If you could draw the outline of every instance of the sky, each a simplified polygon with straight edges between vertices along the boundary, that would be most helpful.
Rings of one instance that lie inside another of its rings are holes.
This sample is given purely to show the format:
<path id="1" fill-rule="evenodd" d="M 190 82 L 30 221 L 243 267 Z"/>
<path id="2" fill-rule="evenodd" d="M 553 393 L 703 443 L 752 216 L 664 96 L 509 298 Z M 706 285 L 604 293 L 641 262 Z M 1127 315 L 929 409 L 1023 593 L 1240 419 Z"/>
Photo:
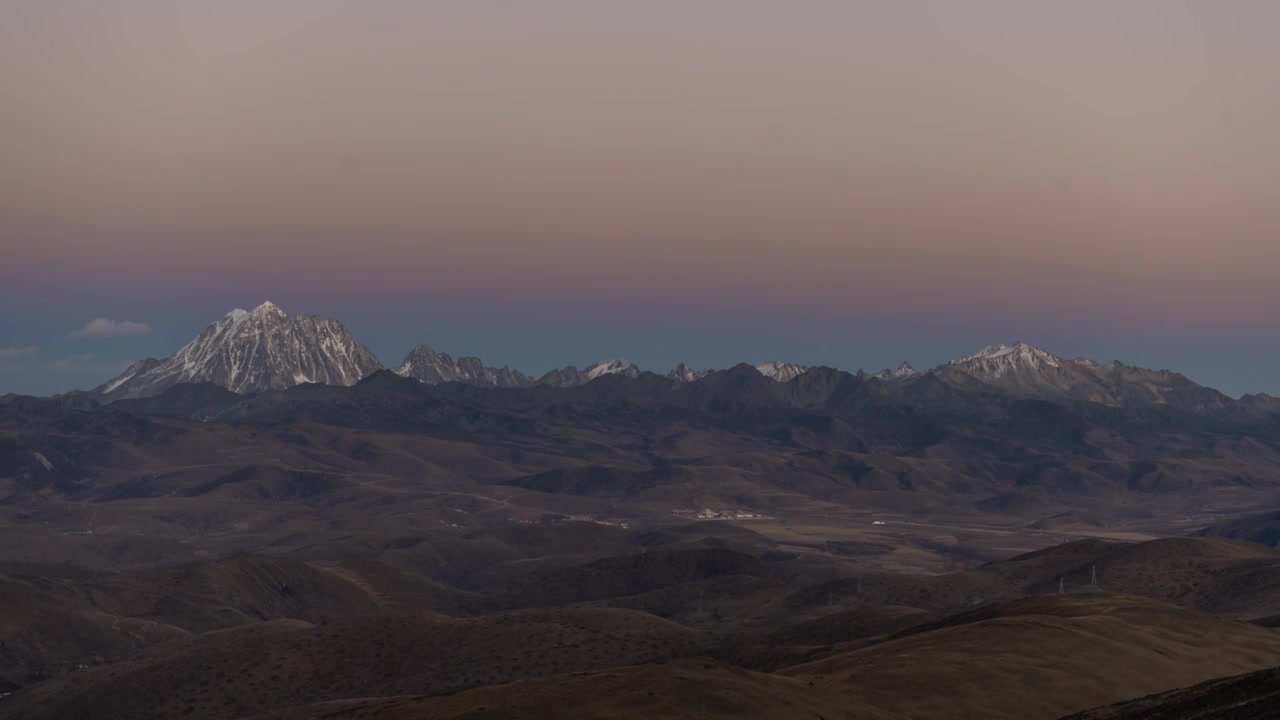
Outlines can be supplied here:
<path id="1" fill-rule="evenodd" d="M 337 317 L 386 364 L 397 364 L 416 342 L 532 373 L 621 356 L 655 371 L 776 360 L 873 370 L 907 361 L 924 368 L 998 342 L 1027 341 L 1061 355 L 1174 369 L 1231 395 L 1280 389 L 1280 42 L 1280 2 L 1153 0 L 882 0 L 649 0 L 642 2 L 156 0 L 152 1 L 0 3 L 0 392 L 44 394 L 97 385 L 139 357 L 169 355 L 230 309 L 273 301 L 289 312 Z"/>

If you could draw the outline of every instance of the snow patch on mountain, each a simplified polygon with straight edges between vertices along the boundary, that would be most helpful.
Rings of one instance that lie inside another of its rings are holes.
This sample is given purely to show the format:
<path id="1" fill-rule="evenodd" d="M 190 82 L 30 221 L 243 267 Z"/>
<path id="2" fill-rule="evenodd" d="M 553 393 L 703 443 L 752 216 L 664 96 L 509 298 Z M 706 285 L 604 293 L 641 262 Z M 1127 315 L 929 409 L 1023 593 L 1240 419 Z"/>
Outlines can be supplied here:
<path id="1" fill-rule="evenodd" d="M 989 346 L 972 355 L 951 361 L 948 366 L 958 368 L 978 377 L 995 378 L 1021 371 L 1042 371 L 1053 368 L 1061 368 L 1067 361 L 1039 348 L 1020 342 L 1012 344 L 1002 344 Z"/>
<path id="2" fill-rule="evenodd" d="M 582 372 L 587 382 L 606 375 L 619 374 L 628 377 L 635 377 L 639 375 L 640 371 L 636 365 L 627 362 L 623 359 L 619 358 L 590 365 Z"/>
<path id="3" fill-rule="evenodd" d="M 761 374 L 778 382 L 788 382 L 808 371 L 810 367 L 777 361 L 763 362 L 754 367 Z"/>
<path id="4" fill-rule="evenodd" d="M 707 376 L 712 371 L 706 369 L 699 371 L 694 371 L 684 363 L 680 363 L 674 369 L 667 373 L 667 378 L 681 382 L 693 382 L 701 379 Z"/>
<path id="5" fill-rule="evenodd" d="M 209 382 L 239 393 L 248 393 L 287 388 L 305 382 L 350 386 L 382 367 L 381 363 L 339 323 L 332 319 L 302 315 L 291 317 L 273 303 L 266 302 L 251 311 L 236 309 L 208 327 L 195 339 L 168 358 L 160 360 L 148 359 L 134 364 L 120 376 L 100 386 L 96 391 L 117 398 L 148 397 L 180 383 Z"/>
<path id="6" fill-rule="evenodd" d="M 896 369 L 883 369 L 873 374 L 872 377 L 882 380 L 893 380 L 913 376 L 920 373 L 912 367 L 909 362 L 904 361 Z"/>
<path id="7" fill-rule="evenodd" d="M 119 388 L 141 373 L 145 373 L 160 363 L 159 360 L 152 358 L 145 358 L 130 365 L 121 375 L 98 388 L 97 391 L 106 394 L 110 394 L 114 392 Z"/>

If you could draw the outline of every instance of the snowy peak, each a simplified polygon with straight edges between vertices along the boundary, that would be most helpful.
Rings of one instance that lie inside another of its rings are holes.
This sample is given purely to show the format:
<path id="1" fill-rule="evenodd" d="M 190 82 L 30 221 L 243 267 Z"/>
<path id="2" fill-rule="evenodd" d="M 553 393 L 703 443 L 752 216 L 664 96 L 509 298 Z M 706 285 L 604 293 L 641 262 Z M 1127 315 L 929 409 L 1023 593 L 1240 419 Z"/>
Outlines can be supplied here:
<path id="1" fill-rule="evenodd" d="M 583 372 L 587 382 L 602 376 L 616 374 L 634 378 L 640 374 L 639 368 L 634 364 L 628 363 L 622 358 L 591 364 Z"/>
<path id="2" fill-rule="evenodd" d="M 1041 372 L 1062 367 L 1069 362 L 1044 350 L 1022 342 L 1011 344 L 1002 344 L 989 346 L 970 356 L 951 361 L 947 366 L 956 368 L 980 378 L 998 378 L 1008 374 L 1024 371 Z"/>
<path id="3" fill-rule="evenodd" d="M 288 317 L 284 311 L 276 305 L 269 301 L 265 301 L 251 312 L 251 316 L 255 318 L 262 318 L 269 317 L 284 318 Z M 233 311 L 233 313 L 244 311 Z"/>
<path id="4" fill-rule="evenodd" d="M 882 380 L 893 380 L 912 376 L 919 373 L 911 366 L 909 362 L 904 361 L 896 369 L 883 369 L 873 374 L 872 377 Z"/>
<path id="5" fill-rule="evenodd" d="M 991 360 L 1011 356 L 1027 357 L 1032 356 L 1056 357 L 1049 353 L 1034 346 L 1020 342 L 1012 344 L 1001 344 L 988 346 L 972 355 L 953 362 L 959 362 L 979 360 Z"/>
<path id="6" fill-rule="evenodd" d="M 992 345 L 970 356 L 952 361 L 934 371 L 944 377 L 951 373 L 958 373 L 1018 395 L 1047 399 L 1073 399 L 1113 405 L 1117 403 L 1115 390 L 1098 375 L 1098 366 L 1090 361 L 1070 360 L 1025 343 Z"/>
<path id="7" fill-rule="evenodd" d="M 788 382 L 808 371 L 810 367 L 777 361 L 756 364 L 755 369 L 761 374 L 778 382 Z"/>
<path id="8" fill-rule="evenodd" d="M 680 363 L 674 369 L 667 373 L 666 377 L 679 382 L 694 382 L 707 376 L 711 370 L 694 371 L 684 363 Z"/>
<path id="9" fill-rule="evenodd" d="M 630 378 L 638 377 L 641 372 L 637 366 L 622 359 L 615 359 L 592 364 L 580 371 L 574 366 L 551 370 L 535 381 L 533 385 L 556 387 L 571 387 L 585 384 L 595 379 L 608 375 L 618 375 Z"/>
<path id="10" fill-rule="evenodd" d="M 154 369 L 161 361 L 154 358 L 146 358 L 130 365 L 121 375 L 114 379 L 97 388 L 97 392 L 109 395 L 138 375 L 147 373 Z"/>
<path id="11" fill-rule="evenodd" d="M 945 378 L 952 373 L 959 373 L 1017 395 L 1044 399 L 1082 401 L 1116 407 L 1139 405 L 1167 406 L 1198 413 L 1220 410 L 1231 402 L 1228 398 L 1215 390 L 1201 386 L 1176 373 L 1132 367 L 1118 362 L 1102 364 L 1085 358 L 1067 359 L 1023 342 L 990 346 L 973 355 L 953 361 L 932 371 L 935 375 Z"/>
<path id="12" fill-rule="evenodd" d="M 97 391 L 118 398 L 146 397 L 157 394 L 178 383 L 209 382 L 242 394 L 285 388 L 304 383 L 351 385 L 382 367 L 375 357 L 339 323 L 332 319 L 301 315 L 292 318 L 268 301 L 249 312 L 237 308 L 207 327 L 197 338 L 164 360 L 137 363 L 120 376 L 99 387 Z"/>
<path id="13" fill-rule="evenodd" d="M 456 370 L 456 366 L 452 358 L 446 354 L 435 352 L 429 345 L 419 344 L 412 349 L 399 367 L 393 369 L 394 372 L 404 377 L 416 379 L 427 384 L 435 384 L 452 380 Z"/>

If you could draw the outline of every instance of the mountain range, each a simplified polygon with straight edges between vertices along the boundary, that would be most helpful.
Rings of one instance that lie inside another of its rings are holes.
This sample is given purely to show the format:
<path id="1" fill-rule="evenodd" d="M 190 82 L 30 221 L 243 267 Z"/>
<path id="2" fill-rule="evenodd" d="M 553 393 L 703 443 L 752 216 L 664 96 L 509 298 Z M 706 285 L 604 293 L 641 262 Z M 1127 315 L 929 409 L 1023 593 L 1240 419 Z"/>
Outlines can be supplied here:
<path id="1" fill-rule="evenodd" d="M 227 720 L 333 717 L 718 717 L 1053 718 L 1235 674 L 1226 691 L 1270 711 L 1272 674 L 1246 675 L 1280 665 L 1280 550 L 1242 540 L 1280 544 L 1280 400 L 1258 395 L 1234 400 L 1172 372 L 1066 358 L 1023 343 L 996 345 L 929 370 L 899 367 L 870 374 L 775 362 L 656 374 L 619 359 L 532 376 L 418 345 L 398 367 L 386 368 L 336 322 L 264 307 L 225 316 L 170 358 L 145 360 L 98 390 L 49 398 L 0 396 L 0 550 L 0 718 L 110 717 Z M 1201 690 L 1150 699 L 1177 709 L 1201 702 Z M 1122 705 L 1087 717 L 1148 717 Z"/>
<path id="2" fill-rule="evenodd" d="M 179 384 L 206 383 L 240 394 L 252 394 L 310 383 L 350 386 L 384 368 L 383 364 L 336 320 L 305 315 L 290 316 L 268 301 L 251 311 L 236 309 L 206 328 L 199 336 L 168 358 L 139 360 L 119 376 L 95 388 L 90 395 L 105 401 L 153 397 Z M 875 393 L 893 392 L 920 405 L 946 404 L 957 389 L 995 391 L 1016 397 L 1087 403 L 1116 408 L 1162 408 L 1201 414 L 1232 412 L 1263 415 L 1280 409 L 1280 400 L 1259 393 L 1236 400 L 1172 371 L 1143 369 L 1116 362 L 1102 364 L 1085 358 L 1067 359 L 1025 343 L 991 345 L 974 354 L 925 371 L 916 370 L 909 363 L 870 374 L 860 370 L 852 378 L 880 384 Z M 572 388 L 609 376 L 635 379 L 648 374 L 622 359 L 556 369 L 536 378 L 511 368 L 486 366 L 479 357 L 452 357 L 420 343 L 391 372 L 429 385 L 456 383 L 485 388 Z M 760 377 L 776 383 L 789 383 L 813 373 L 814 367 L 772 360 L 749 367 Z M 682 363 L 661 378 L 678 383 L 696 383 L 714 374 L 710 369 L 696 371 Z M 825 376 L 842 372 L 824 368 Z"/>

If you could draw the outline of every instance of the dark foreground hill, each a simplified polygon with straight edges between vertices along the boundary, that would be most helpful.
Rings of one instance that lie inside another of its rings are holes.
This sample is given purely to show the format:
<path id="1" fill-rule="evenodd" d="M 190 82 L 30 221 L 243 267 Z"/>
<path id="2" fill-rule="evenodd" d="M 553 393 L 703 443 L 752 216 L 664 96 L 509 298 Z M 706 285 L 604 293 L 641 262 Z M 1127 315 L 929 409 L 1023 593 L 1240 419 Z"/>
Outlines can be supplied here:
<path id="1" fill-rule="evenodd" d="M 446 698 L 415 697 L 362 700 L 311 706 L 258 715 L 252 720 L 301 720 L 314 718 L 400 720 L 558 720 L 564 717 L 585 720 L 728 720 L 740 718 L 767 718 L 771 720 L 813 720 L 817 718 L 861 720 L 907 720 L 901 716 L 850 699 L 833 690 L 804 681 L 748 671 L 702 657 L 659 665 L 647 665 L 535 679 L 463 692 Z"/>
<path id="2" fill-rule="evenodd" d="M 1226 620 L 1140 598 L 1095 594 L 1036 597 L 982 608 L 902 629 L 904 613 L 839 615 L 771 635 L 777 641 L 826 645 L 822 659 L 783 666 L 768 674 L 732 665 L 734 643 L 760 643 L 761 637 L 699 633 L 645 614 L 621 610 L 566 610 L 512 613 L 465 620 L 422 614 L 384 614 L 321 626 L 294 621 L 273 621 L 171 641 L 100 666 L 74 672 L 0 699 L 0 718 L 191 718 L 195 719 L 348 717 L 418 718 L 582 717 L 615 719 L 673 717 L 1055 718 L 1081 709 L 1280 664 L 1280 634 L 1260 626 Z M 895 632 L 871 637 L 878 619 Z"/>
<path id="3" fill-rule="evenodd" d="M 1270 720 L 1280 714 L 1280 667 L 1212 681 L 1193 686 L 1076 714 L 1062 720 Z"/>
<path id="4" fill-rule="evenodd" d="M 275 621 L 211 633 L 157 646 L 116 662 L 75 672 L 31 688 L 0 703 L 0 717 L 33 719 L 83 717 L 161 719 L 184 717 L 213 720 L 238 718 L 273 709 L 347 698 L 447 694 L 473 687 L 504 684 L 518 679 L 655 662 L 697 655 L 706 642 L 704 635 L 646 615 L 623 610 L 576 610 L 509 614 L 463 621 L 425 614 L 383 614 L 321 626 L 292 621 Z"/>
<path id="5" fill-rule="evenodd" d="M 350 539 L 344 547 L 354 556 L 339 563 L 243 554 L 216 561 L 187 562 L 162 568 L 103 574 L 63 564 L 0 565 L 0 680 L 7 691 L 59 676 L 78 667 L 102 664 L 168 640 L 287 619 L 320 625 L 415 611 L 460 619 L 479 618 L 525 608 L 625 608 L 713 634 L 705 653 L 749 669 L 771 671 L 865 646 L 873 640 L 971 608 L 1065 591 L 1125 593 L 1262 624 L 1280 614 L 1280 552 L 1260 545 L 1218 538 L 1167 539 L 1134 544 L 1081 540 L 943 576 L 872 571 L 833 581 L 820 580 L 828 566 L 814 570 L 809 557 L 751 531 L 710 523 L 631 533 L 585 523 L 504 526 L 466 538 L 400 539 L 363 548 Z M 582 563 L 576 546 L 590 540 L 613 555 Z M 459 579 L 469 590 L 445 580 L 464 561 L 480 569 Z M 548 554 L 542 560 L 526 557 L 526 542 Z M 541 569 L 546 558 L 562 562 L 564 567 Z"/>
<path id="6" fill-rule="evenodd" d="M 835 687 L 862 702 L 913 718 L 1046 719 L 1138 694 L 1165 690 L 1232 673 L 1280 664 L 1280 634 L 1265 628 L 1220 619 L 1133 597 L 1088 594 L 1032 598 L 956 616 L 934 625 L 902 633 L 882 643 L 779 671 L 786 676 L 810 680 Z"/>
<path id="7" fill-rule="evenodd" d="M 787 599 L 794 606 L 815 605 L 832 598 L 847 606 L 889 605 L 914 607 L 943 612 L 968 606 L 1059 592 L 1101 591 L 1143 596 L 1185 607 L 1247 620 L 1280 614 L 1280 551 L 1253 543 L 1219 538 L 1171 538 L 1138 543 L 1119 543 L 1094 540 L 1075 541 L 952 574 L 927 576 L 874 573 L 819 584 L 797 591 Z"/>

